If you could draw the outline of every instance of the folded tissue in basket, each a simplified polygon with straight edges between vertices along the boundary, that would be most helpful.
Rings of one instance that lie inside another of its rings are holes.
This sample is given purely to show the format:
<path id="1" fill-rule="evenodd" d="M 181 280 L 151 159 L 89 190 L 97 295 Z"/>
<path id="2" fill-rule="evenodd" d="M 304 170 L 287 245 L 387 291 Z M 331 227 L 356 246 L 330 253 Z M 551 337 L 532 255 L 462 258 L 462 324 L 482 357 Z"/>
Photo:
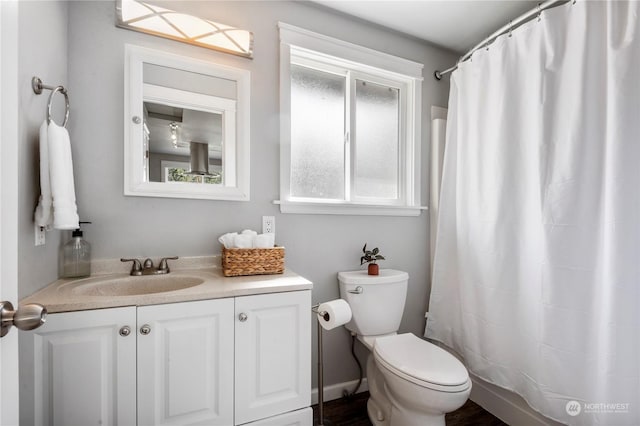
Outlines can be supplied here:
<path id="1" fill-rule="evenodd" d="M 244 230 L 239 234 L 235 232 L 225 234 L 219 237 L 218 241 L 227 249 L 234 248 L 272 248 L 275 244 L 275 234 L 271 233 L 259 234 L 255 231 L 249 230 Z"/>

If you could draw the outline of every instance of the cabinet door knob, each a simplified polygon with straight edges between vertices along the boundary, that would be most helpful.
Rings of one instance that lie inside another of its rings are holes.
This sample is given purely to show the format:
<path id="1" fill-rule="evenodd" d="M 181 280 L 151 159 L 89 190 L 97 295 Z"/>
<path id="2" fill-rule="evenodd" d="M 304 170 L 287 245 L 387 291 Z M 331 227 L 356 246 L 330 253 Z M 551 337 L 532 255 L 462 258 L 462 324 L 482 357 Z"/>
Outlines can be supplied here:
<path id="1" fill-rule="evenodd" d="M 147 323 L 140 328 L 140 332 L 142 335 L 146 335 L 150 334 L 151 330 L 151 328 Z"/>
<path id="2" fill-rule="evenodd" d="M 243 322 L 247 321 L 248 317 L 249 316 L 245 313 L 240 313 L 238 317 L 241 322 Z"/>
<path id="3" fill-rule="evenodd" d="M 124 337 L 129 336 L 131 332 L 131 328 L 128 326 L 124 326 L 119 330 L 119 334 Z"/>

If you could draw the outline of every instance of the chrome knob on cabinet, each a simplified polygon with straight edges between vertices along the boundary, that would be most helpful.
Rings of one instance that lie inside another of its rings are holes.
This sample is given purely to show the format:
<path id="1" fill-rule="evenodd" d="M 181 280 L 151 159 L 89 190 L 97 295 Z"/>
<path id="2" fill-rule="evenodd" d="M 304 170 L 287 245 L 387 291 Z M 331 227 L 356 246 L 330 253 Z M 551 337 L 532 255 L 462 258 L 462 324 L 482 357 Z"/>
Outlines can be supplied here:
<path id="1" fill-rule="evenodd" d="M 124 337 L 129 336 L 131 332 L 131 328 L 128 326 L 124 326 L 119 330 L 119 334 Z"/>
<path id="2" fill-rule="evenodd" d="M 248 317 L 249 316 L 245 313 L 240 313 L 238 317 L 241 322 L 243 322 L 247 321 Z"/>
<path id="3" fill-rule="evenodd" d="M 43 305 L 37 304 L 28 304 L 18 307 L 17 311 L 9 301 L 0 302 L 0 338 L 6 335 L 12 326 L 14 326 L 21 330 L 32 330 L 40 326 L 46 322 L 47 310 Z"/>
<path id="4" fill-rule="evenodd" d="M 132 118 L 132 122 L 136 124 L 140 124 L 142 121 L 140 117 L 138 116 L 133 116 Z"/>
<path id="5" fill-rule="evenodd" d="M 151 330 L 151 329 L 150 325 L 146 324 L 140 328 L 140 332 L 142 335 L 146 335 L 150 334 Z"/>

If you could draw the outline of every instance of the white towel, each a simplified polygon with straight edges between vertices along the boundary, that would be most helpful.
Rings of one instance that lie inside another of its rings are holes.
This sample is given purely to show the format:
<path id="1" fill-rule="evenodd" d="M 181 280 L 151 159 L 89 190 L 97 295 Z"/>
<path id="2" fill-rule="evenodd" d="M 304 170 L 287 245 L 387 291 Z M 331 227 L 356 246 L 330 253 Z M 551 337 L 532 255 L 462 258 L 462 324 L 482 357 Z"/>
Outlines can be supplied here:
<path id="1" fill-rule="evenodd" d="M 53 211 L 49 171 L 49 158 L 48 151 L 47 128 L 46 119 L 40 127 L 39 133 L 40 173 L 40 181 L 41 193 L 35 213 L 35 224 L 50 230 L 53 222 Z"/>
<path id="2" fill-rule="evenodd" d="M 264 233 L 266 234 L 261 234 L 254 236 L 254 248 L 273 248 L 275 244 L 275 234 L 271 233 Z"/>
<path id="3" fill-rule="evenodd" d="M 254 246 L 254 235 L 248 234 L 240 234 L 235 236 L 234 242 L 234 246 L 237 248 L 253 248 Z"/>
<path id="4" fill-rule="evenodd" d="M 270 248 L 274 246 L 275 240 L 275 234 L 271 233 L 262 234 L 258 235 L 256 231 L 248 230 L 243 230 L 240 234 L 235 232 L 231 233 L 227 233 L 219 237 L 218 241 L 228 249 L 231 248 Z"/>
<path id="5" fill-rule="evenodd" d="M 234 248 L 235 246 L 235 236 L 238 235 L 235 231 L 234 233 L 227 233 L 219 237 L 219 242 L 224 245 L 226 249 Z"/>
<path id="6" fill-rule="evenodd" d="M 66 129 L 51 121 L 47 127 L 44 122 L 41 128 L 40 136 L 41 174 L 41 201 L 36 210 L 36 223 L 41 226 L 48 226 L 51 222 L 50 216 L 45 213 L 51 209 L 48 205 L 48 198 L 52 199 L 53 209 L 53 227 L 57 229 L 65 229 L 70 230 L 79 228 L 79 218 L 77 212 L 71 150 L 69 135 Z M 43 151 L 42 147 L 43 143 L 48 145 Z M 46 132 L 41 131 L 46 126 Z M 43 168 L 43 162 L 48 163 Z M 48 167 L 48 176 L 45 172 Z"/>

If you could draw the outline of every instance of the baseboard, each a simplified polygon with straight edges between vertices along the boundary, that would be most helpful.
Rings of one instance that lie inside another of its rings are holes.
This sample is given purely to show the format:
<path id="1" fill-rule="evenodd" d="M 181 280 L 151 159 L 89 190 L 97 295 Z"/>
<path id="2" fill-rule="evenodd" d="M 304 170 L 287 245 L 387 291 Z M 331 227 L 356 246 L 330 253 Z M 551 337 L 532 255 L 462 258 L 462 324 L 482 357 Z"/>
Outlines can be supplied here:
<path id="1" fill-rule="evenodd" d="M 556 426 L 561 424 L 545 417 L 535 411 L 518 395 L 512 392 L 494 385 L 472 375 L 471 376 L 473 384 L 470 399 L 477 404 L 504 422 L 510 425 L 535 426 Z"/>
<path id="2" fill-rule="evenodd" d="M 327 386 L 324 387 L 324 392 L 323 396 L 324 402 L 326 402 L 337 399 L 342 398 L 344 390 L 352 391 L 357 384 L 358 380 L 352 380 L 354 381 L 344 382 Z M 311 392 L 311 404 L 314 405 L 318 403 L 318 388 L 313 388 Z M 357 392 L 358 393 L 368 391 L 368 383 L 366 378 L 363 378 L 362 382 Z"/>

